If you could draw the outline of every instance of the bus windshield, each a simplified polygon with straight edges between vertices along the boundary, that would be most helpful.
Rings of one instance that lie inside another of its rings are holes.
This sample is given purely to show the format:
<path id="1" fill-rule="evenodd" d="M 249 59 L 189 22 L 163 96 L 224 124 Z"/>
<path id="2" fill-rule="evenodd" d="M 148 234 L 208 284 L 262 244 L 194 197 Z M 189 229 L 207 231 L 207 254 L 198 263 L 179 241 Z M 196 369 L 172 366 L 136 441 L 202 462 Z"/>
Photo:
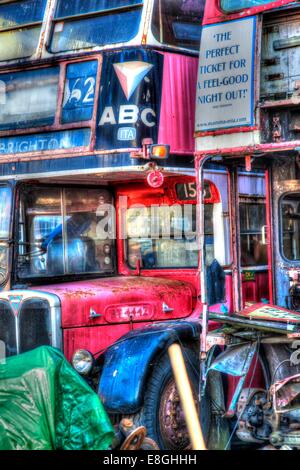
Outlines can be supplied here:
<path id="1" fill-rule="evenodd" d="M 51 52 L 59 52 L 71 50 L 76 50 L 111 44 L 127 42 L 132 39 L 137 35 L 140 24 L 143 4 L 143 0 L 58 0 L 54 18 L 54 24 L 51 44 L 50 47 Z"/>
<path id="2" fill-rule="evenodd" d="M 257 7 L 268 4 L 273 3 L 275 3 L 269 0 L 221 0 L 220 5 L 223 11 L 228 12 L 232 12 L 242 10 L 248 8 L 252 8 Z"/>
<path id="3" fill-rule="evenodd" d="M 18 264 L 18 278 L 34 278 L 49 277 L 73 274 L 111 273 L 114 268 L 114 252 L 113 248 L 114 232 L 114 214 L 111 195 L 108 191 L 101 188 L 79 188 L 32 187 L 22 189 L 19 219 Z"/>

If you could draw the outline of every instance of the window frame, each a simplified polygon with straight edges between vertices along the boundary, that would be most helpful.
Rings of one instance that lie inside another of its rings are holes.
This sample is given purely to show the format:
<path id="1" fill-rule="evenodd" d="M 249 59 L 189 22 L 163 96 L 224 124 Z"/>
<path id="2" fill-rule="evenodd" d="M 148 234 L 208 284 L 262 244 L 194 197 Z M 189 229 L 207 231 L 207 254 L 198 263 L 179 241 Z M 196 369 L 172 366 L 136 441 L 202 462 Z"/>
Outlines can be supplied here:
<path id="1" fill-rule="evenodd" d="M 80 51 L 95 50 L 95 48 L 100 50 L 105 48 L 105 44 L 78 48 L 79 49 L 68 49 L 62 50 L 55 52 L 52 49 L 52 43 L 54 35 L 56 24 L 63 22 L 69 23 L 75 20 L 93 18 L 101 16 L 103 17 L 106 16 L 112 12 L 116 13 L 120 11 L 122 12 L 141 9 L 141 21 L 139 25 L 137 34 L 133 37 L 125 42 L 127 45 L 132 41 L 139 36 L 139 32 L 141 29 L 141 25 L 143 25 L 143 12 L 147 7 L 147 0 L 141 0 L 141 2 L 134 5 L 130 5 L 118 8 L 114 8 L 110 10 L 105 10 L 93 12 L 83 13 L 65 17 L 55 18 L 55 10 L 52 20 L 48 39 L 45 45 L 47 52 L 54 56 L 59 55 L 70 53 L 73 54 L 79 53 Z M 117 42 L 110 45 L 115 48 L 120 44 L 125 44 L 122 42 Z M 58 2 L 54 9 L 58 8 Z"/>
<path id="2" fill-rule="evenodd" d="M 112 262 L 112 270 L 94 272 L 90 273 L 69 273 L 50 275 L 46 276 L 42 275 L 36 276 L 25 276 L 23 277 L 19 276 L 18 260 L 19 256 L 18 250 L 18 246 L 15 247 L 13 259 L 13 267 L 12 271 L 13 275 L 13 282 L 16 283 L 44 284 L 48 282 L 52 282 L 56 280 L 61 281 L 65 279 L 69 281 L 73 280 L 80 280 L 107 277 L 116 274 L 117 264 L 117 241 L 116 238 L 112 240 L 112 248 L 111 252 Z M 46 189 L 58 189 L 61 193 L 66 190 L 73 189 L 104 189 L 111 194 L 113 207 L 116 207 L 115 202 L 115 197 L 112 188 L 106 186 L 90 185 L 64 185 L 64 186 L 57 184 L 35 184 L 30 186 L 25 183 L 21 183 L 18 188 L 17 199 L 21 201 L 27 187 L 34 191 L 42 188 Z M 14 239 L 19 241 L 20 213 L 20 206 L 15 208 L 15 216 Z M 66 214 L 66 206 L 62 206 L 63 203 L 61 198 L 60 208 L 63 219 L 62 226 L 63 224 L 62 233 L 65 233 L 65 225 L 64 218 Z M 25 228 L 27 237 L 28 237 L 27 226 Z M 116 224 L 116 219 L 113 223 Z"/>
<path id="3" fill-rule="evenodd" d="M 40 25 L 39 39 L 38 40 L 34 52 L 30 55 L 26 55 L 22 57 L 17 57 L 9 59 L 0 59 L 0 65 L 6 63 L 16 61 L 24 61 L 29 59 L 33 57 L 37 52 L 39 46 L 41 34 L 42 34 L 43 26 L 47 18 L 47 12 L 48 4 L 49 0 L 44 0 L 45 4 L 43 18 L 39 21 L 35 21 L 4 28 L 0 28 L 0 38 L 2 33 L 6 33 L 12 31 L 22 30 L 26 29 L 29 30 L 36 27 Z M 5 5 L 21 3 L 26 3 L 26 0 L 7 0 L 0 2 L 0 10 L 2 5 Z"/>
<path id="4" fill-rule="evenodd" d="M 241 219 L 240 212 L 240 205 L 243 204 L 248 205 L 246 204 L 252 205 L 250 204 L 259 205 L 265 205 L 265 211 L 266 215 L 265 222 L 262 226 L 263 227 L 267 225 L 267 218 L 266 201 L 266 197 L 261 195 L 257 196 L 239 194 L 239 220 Z M 241 223 L 240 221 L 239 233 L 240 243 L 240 247 L 242 244 L 242 237 L 248 236 L 257 235 L 261 236 L 261 231 L 256 231 L 252 230 L 242 231 Z M 267 267 L 267 264 L 256 264 L 252 265 L 246 264 L 245 265 L 241 263 L 242 270 L 256 270 Z"/>
<path id="5" fill-rule="evenodd" d="M 203 15 L 201 21 L 199 25 L 200 29 L 200 33 L 199 44 L 198 44 L 196 49 L 191 48 L 187 46 L 181 45 L 170 44 L 166 42 L 162 42 L 158 39 L 154 33 L 153 28 L 153 21 L 155 9 L 155 2 L 158 0 L 153 0 L 152 3 L 151 14 L 149 24 L 148 32 L 148 36 L 149 36 L 149 32 L 153 39 L 154 43 L 160 47 L 168 49 L 173 49 L 187 51 L 192 54 L 194 53 L 195 54 L 199 55 L 199 51 L 201 38 L 201 33 L 202 25 L 205 15 L 205 4 L 204 7 Z"/>
<path id="6" fill-rule="evenodd" d="M 4 130 L 0 130 L 0 138 L 21 136 L 28 137 L 36 135 L 40 133 L 45 133 L 86 129 L 90 129 L 90 141 L 88 146 L 82 147 L 74 147 L 67 149 L 42 150 L 23 152 L 18 154 L 22 159 L 38 157 L 39 158 L 44 155 L 50 155 L 54 154 L 63 155 L 72 153 L 77 154 L 89 154 L 94 151 L 97 122 L 97 113 L 100 89 L 100 83 L 102 67 L 102 56 L 93 54 L 86 57 L 71 58 L 67 60 L 59 57 L 53 64 L 46 63 L 40 66 L 36 65 L 21 69 L 16 66 L 0 70 L 0 81 L 2 75 L 13 73 L 37 70 L 42 69 L 49 69 L 52 67 L 59 67 L 58 80 L 58 89 L 56 99 L 56 107 L 53 124 L 49 125 L 39 125 L 32 127 L 13 128 Z M 93 61 L 97 61 L 97 70 L 95 84 L 93 108 L 91 119 L 83 121 L 62 123 L 63 112 L 63 104 L 67 75 L 67 69 L 68 65 L 79 64 Z M 8 159 L 9 153 L 5 154 L 1 154 L 1 161 L 4 162 Z"/>
<path id="7" fill-rule="evenodd" d="M 233 15 L 237 13 L 249 10 L 252 12 L 253 9 L 260 9 L 266 7 L 270 4 L 274 4 L 274 0 L 273 1 L 271 0 L 267 3 L 262 3 L 264 4 L 250 6 L 234 10 L 229 10 L 231 11 L 225 10 L 222 6 L 222 0 L 217 0 L 217 4 L 220 11 L 221 12 L 228 16 Z M 277 7 L 272 7 L 275 8 Z"/>
<path id="8" fill-rule="evenodd" d="M 128 237 L 127 232 L 127 221 L 126 219 L 127 215 L 127 211 L 133 207 L 129 206 L 120 215 L 121 219 L 126 231 L 126 235 L 124 241 L 123 248 L 124 256 L 124 260 L 127 267 L 131 272 L 137 268 L 129 263 L 129 241 L 138 238 L 136 237 Z M 179 269 L 185 272 L 188 271 L 195 270 L 199 267 L 198 266 L 189 266 L 185 267 L 179 266 L 162 266 L 147 268 L 141 266 L 141 271 L 153 272 L 166 271 L 178 271 Z M 180 204 L 176 200 L 175 204 L 181 205 L 183 207 L 185 205 L 189 206 L 194 205 L 196 207 L 197 201 L 190 201 L 179 201 L 182 203 Z M 139 237 L 138 240 L 147 240 L 152 241 L 153 239 L 149 237 L 145 238 Z M 151 205 L 145 205 L 144 209 L 151 210 Z M 165 239 L 161 237 L 159 239 L 155 238 L 154 241 L 162 241 Z M 172 205 L 166 204 L 161 204 L 161 206 L 172 207 Z M 173 240 L 177 240 L 173 237 L 169 238 L 164 240 Z M 199 264 L 199 250 L 197 246 L 198 255 L 197 255 Z M 157 208 L 157 203 L 153 205 Z M 181 241 L 185 241 L 183 236 Z"/>
<path id="9" fill-rule="evenodd" d="M 280 255 L 284 261 L 288 263 L 293 265 L 295 264 L 299 264 L 300 259 L 300 255 L 299 254 L 299 259 L 288 259 L 285 255 L 283 249 L 283 228 L 284 226 L 282 212 L 282 206 L 285 197 L 293 194 L 297 194 L 300 196 L 300 191 L 296 192 L 297 191 L 288 191 L 283 194 L 280 197 L 278 201 L 278 205 L 279 235 L 278 240 L 279 238 L 279 251 Z M 299 204 L 300 202 L 300 197 L 299 198 Z"/>

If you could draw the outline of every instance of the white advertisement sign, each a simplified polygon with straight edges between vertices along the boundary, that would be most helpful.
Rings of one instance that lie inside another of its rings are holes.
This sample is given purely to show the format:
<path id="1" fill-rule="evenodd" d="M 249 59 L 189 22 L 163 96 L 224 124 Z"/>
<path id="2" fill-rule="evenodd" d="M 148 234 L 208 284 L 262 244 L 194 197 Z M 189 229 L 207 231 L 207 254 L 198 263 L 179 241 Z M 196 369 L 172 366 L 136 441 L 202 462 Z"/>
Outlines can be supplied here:
<path id="1" fill-rule="evenodd" d="M 202 132 L 237 127 L 252 126 L 254 122 L 254 74 L 256 19 L 253 17 L 220 24 L 204 27 L 202 33 L 200 52 L 197 88 L 196 121 L 196 132 Z"/>

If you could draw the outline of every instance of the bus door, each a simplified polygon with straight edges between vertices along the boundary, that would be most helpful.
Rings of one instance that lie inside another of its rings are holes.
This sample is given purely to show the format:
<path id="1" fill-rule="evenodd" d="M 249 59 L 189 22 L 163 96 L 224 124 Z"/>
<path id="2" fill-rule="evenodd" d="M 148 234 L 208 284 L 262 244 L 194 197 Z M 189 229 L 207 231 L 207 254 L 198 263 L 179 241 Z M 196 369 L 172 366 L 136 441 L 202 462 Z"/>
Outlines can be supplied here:
<path id="1" fill-rule="evenodd" d="M 239 223 L 240 257 L 242 286 L 243 306 L 246 306 L 252 303 L 265 302 L 269 299 L 268 279 L 267 238 L 266 200 L 265 177 L 264 173 L 249 173 L 242 171 L 238 173 L 238 182 L 239 196 L 238 201 Z"/>
<path id="2" fill-rule="evenodd" d="M 266 188 L 265 175 L 263 171 L 254 171 L 248 172 L 243 168 L 238 166 L 233 168 L 229 167 L 230 186 L 229 195 L 231 210 L 230 215 L 231 219 L 232 281 L 233 311 L 237 312 L 256 303 L 269 303 L 269 297 L 268 251 L 268 233 L 266 209 Z"/>
<path id="3" fill-rule="evenodd" d="M 215 203 L 214 212 L 214 218 L 208 217 L 207 208 L 204 212 L 205 253 L 205 273 L 207 296 L 207 302 L 211 311 L 231 314 L 255 303 L 269 301 L 268 248 L 267 239 L 266 192 L 265 175 L 263 171 L 257 172 L 247 172 L 239 165 L 214 172 L 209 176 L 217 186 L 220 194 L 220 207 Z M 208 245 L 207 234 L 207 225 L 214 219 L 214 241 L 213 249 Z M 208 170 L 204 169 L 205 176 Z M 219 217 L 216 215 L 219 210 Z"/>

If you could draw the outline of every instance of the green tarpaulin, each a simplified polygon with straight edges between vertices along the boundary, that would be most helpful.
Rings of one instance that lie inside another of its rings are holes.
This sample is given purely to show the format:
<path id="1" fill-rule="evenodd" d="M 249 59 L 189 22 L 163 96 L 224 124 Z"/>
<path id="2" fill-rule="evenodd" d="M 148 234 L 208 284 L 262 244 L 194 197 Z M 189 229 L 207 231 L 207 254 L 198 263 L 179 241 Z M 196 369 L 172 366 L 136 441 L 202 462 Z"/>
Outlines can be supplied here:
<path id="1" fill-rule="evenodd" d="M 66 360 L 61 352 L 50 347 L 42 347 L 32 351 L 0 361 L 0 450 L 45 450 L 54 449 L 77 450 L 106 450 L 110 445 L 114 435 L 113 428 L 98 396 L 81 377 L 77 374 Z"/>

